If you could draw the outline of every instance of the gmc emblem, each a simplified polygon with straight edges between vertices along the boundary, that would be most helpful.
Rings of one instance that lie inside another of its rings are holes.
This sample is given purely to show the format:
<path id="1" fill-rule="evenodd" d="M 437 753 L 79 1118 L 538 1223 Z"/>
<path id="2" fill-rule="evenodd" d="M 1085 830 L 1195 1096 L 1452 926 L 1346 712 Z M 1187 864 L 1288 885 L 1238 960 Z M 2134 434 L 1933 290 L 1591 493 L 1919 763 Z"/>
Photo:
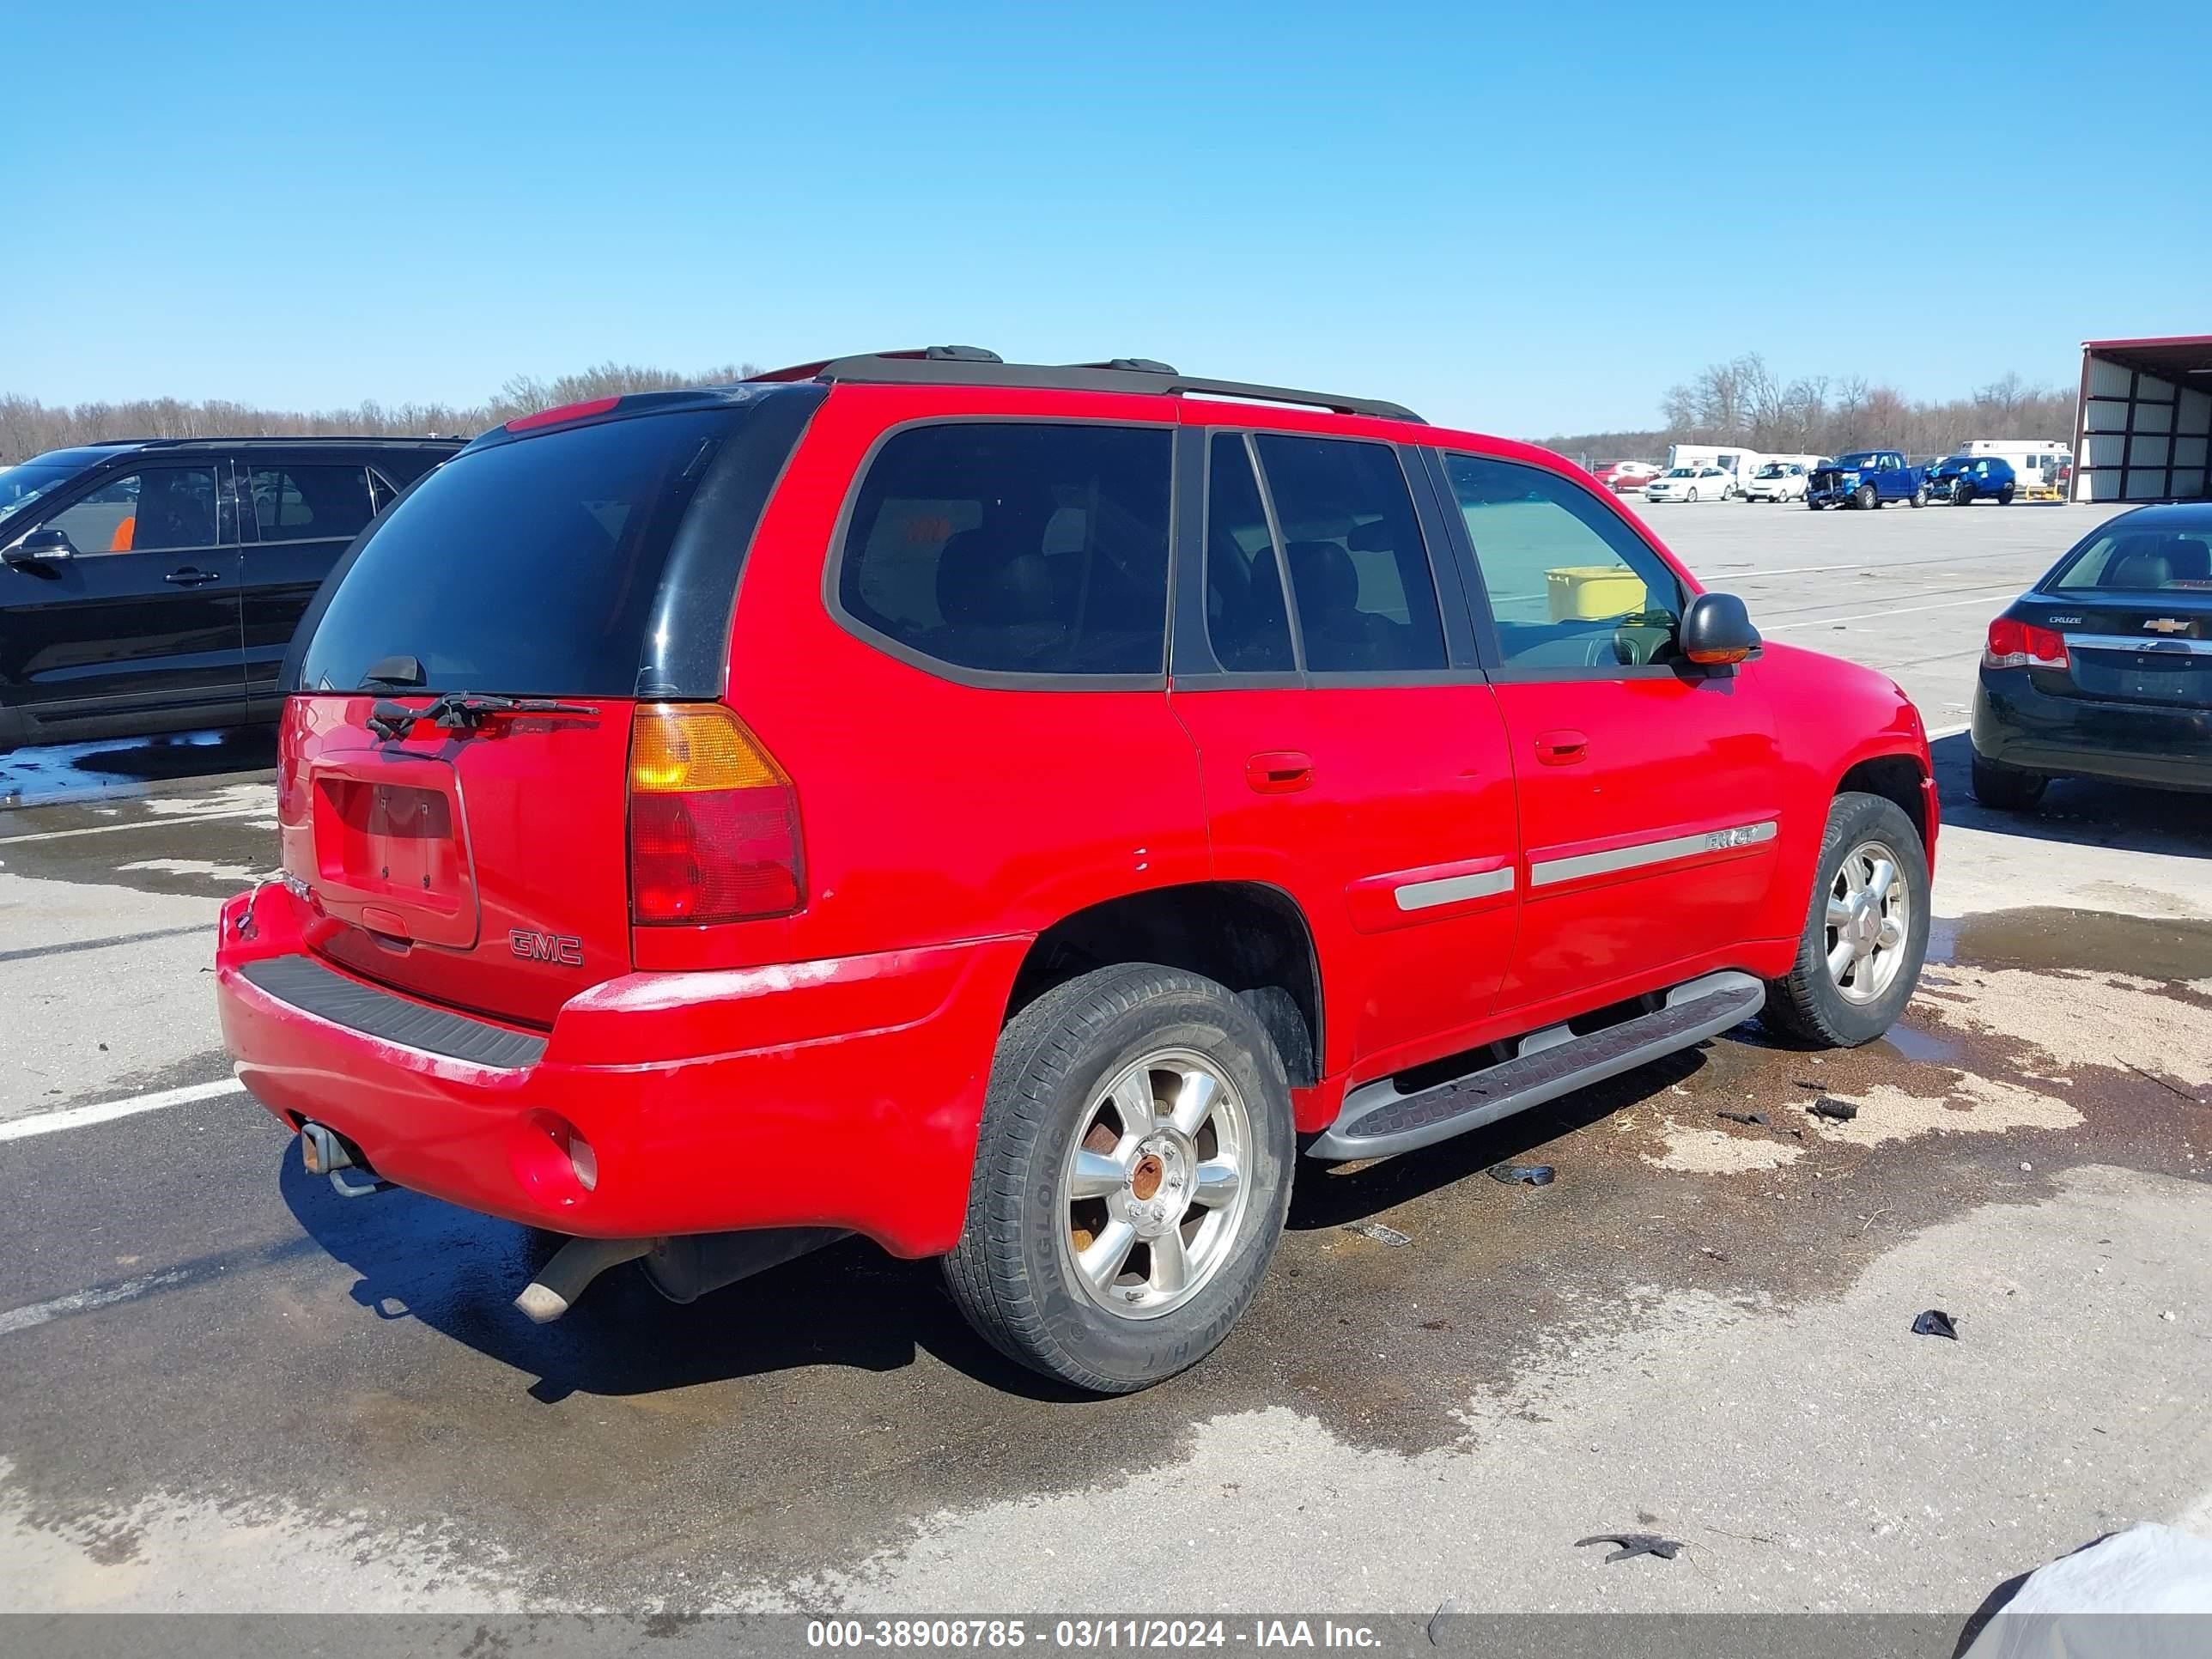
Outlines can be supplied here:
<path id="1" fill-rule="evenodd" d="M 580 968 L 583 963 L 580 938 L 513 929 L 509 934 L 511 952 L 519 959 Z"/>

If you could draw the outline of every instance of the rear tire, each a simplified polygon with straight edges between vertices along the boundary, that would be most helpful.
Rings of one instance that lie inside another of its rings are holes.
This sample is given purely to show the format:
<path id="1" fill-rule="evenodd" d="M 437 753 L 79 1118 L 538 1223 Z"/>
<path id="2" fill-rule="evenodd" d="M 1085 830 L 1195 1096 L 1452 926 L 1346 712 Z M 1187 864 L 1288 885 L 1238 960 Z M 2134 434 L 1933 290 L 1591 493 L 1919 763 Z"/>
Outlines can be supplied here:
<path id="1" fill-rule="evenodd" d="M 2009 483 L 2001 486 L 1997 493 L 1996 499 L 2000 506 L 2008 506 L 2014 501 L 2016 493 L 2014 485 Z"/>
<path id="2" fill-rule="evenodd" d="M 1911 505 L 1916 509 L 1926 507 L 1930 497 L 1930 489 L 1923 482 L 1916 490 L 1911 499 Z"/>
<path id="3" fill-rule="evenodd" d="M 1924 848 L 1911 817 L 1893 801 L 1875 795 L 1844 792 L 1831 805 L 1797 962 L 1786 977 L 1769 981 L 1760 1022 L 1780 1036 L 1816 1047 L 1857 1047 L 1881 1036 L 1901 1013 L 1915 990 L 1925 955 L 1930 915 L 1930 878 Z"/>
<path id="4" fill-rule="evenodd" d="M 1007 1024 L 998 1043 L 979 1136 L 975 1168 L 962 1238 L 943 1264 L 951 1296 L 979 1334 L 1012 1359 L 1087 1391 L 1109 1395 L 1144 1389 L 1193 1365 L 1220 1343 L 1255 1297 L 1285 1223 L 1295 1148 L 1287 1075 L 1276 1046 L 1251 1010 L 1224 986 L 1185 970 L 1130 963 L 1097 970 L 1050 990 Z"/>
<path id="5" fill-rule="evenodd" d="M 1996 811 L 2024 811 L 2036 808 L 2045 792 L 2049 781 L 2045 775 L 2002 765 L 1984 759 L 1978 751 L 1972 756 L 1970 784 L 1976 801 Z"/>
<path id="6" fill-rule="evenodd" d="M 1689 503 L 1695 503 L 1699 500 L 1698 494 L 1696 489 L 1692 488 L 1686 492 L 1686 501 Z"/>

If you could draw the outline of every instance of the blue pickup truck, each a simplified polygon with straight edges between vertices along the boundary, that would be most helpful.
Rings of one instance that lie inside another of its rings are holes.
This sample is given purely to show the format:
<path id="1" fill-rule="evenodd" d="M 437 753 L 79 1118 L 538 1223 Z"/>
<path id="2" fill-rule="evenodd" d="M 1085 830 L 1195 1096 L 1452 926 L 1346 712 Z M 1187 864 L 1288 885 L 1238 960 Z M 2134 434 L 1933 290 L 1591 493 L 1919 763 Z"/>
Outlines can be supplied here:
<path id="1" fill-rule="evenodd" d="M 1890 501 L 1905 501 L 1916 507 L 1926 505 L 1931 494 L 1923 468 L 1908 465 L 1901 453 L 1894 451 L 1864 451 L 1848 453 L 1812 472 L 1806 496 L 1808 507 L 1815 509 L 1832 505 L 1871 509 Z"/>

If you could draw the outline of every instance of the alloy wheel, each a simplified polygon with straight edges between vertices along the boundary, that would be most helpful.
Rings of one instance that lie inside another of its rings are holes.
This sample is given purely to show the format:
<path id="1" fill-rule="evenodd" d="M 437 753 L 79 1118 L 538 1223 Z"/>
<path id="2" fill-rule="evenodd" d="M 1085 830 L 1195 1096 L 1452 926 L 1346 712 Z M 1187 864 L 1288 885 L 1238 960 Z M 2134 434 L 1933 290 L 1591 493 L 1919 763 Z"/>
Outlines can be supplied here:
<path id="1" fill-rule="evenodd" d="M 1235 1087 L 1212 1062 L 1190 1050 L 1173 1049 L 1147 1054 L 1126 1067 L 1094 1098 L 1079 1126 L 1062 1169 L 1059 1208 L 1070 1276 L 1097 1304 L 1122 1317 L 1147 1320 L 1164 1315 L 1195 1296 L 1233 1255 L 1247 1206 L 1246 1173 L 1255 1145 L 1249 1115 Z"/>
<path id="2" fill-rule="evenodd" d="M 1842 862 L 1829 891 L 1826 909 L 1826 967 L 1838 990 L 1846 1000 L 1861 1006 L 1880 1000 L 1893 986 L 1905 961 L 1911 930 L 1911 894 L 1896 852 L 1884 842 L 1869 840 L 1855 846 Z"/>

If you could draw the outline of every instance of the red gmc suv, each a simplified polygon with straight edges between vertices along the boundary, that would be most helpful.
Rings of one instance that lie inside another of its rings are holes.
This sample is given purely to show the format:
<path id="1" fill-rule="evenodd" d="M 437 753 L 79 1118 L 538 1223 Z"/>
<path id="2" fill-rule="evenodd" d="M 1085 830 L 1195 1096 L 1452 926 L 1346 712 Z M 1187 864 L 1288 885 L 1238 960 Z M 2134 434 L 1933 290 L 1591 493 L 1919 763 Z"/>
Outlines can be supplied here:
<path id="1" fill-rule="evenodd" d="M 952 1297 L 1013 1358 L 1093 1391 L 1142 1388 L 1201 1358 L 1249 1305 L 1280 1234 L 1296 1158 L 1364 1159 L 1419 1148 L 1711 1036 L 1752 1016 L 1801 1042 L 1865 1043 L 1899 1015 L 1922 967 L 1937 810 L 1921 720 L 1882 675 L 1759 639 L 1737 599 L 1705 592 L 1591 478 L 1541 449 L 1428 426 L 1396 404 L 1191 378 L 1148 359 L 1045 368 L 941 347 L 813 363 L 726 388 L 612 398 L 531 416 L 486 434 L 403 495 L 358 540 L 306 615 L 287 665 L 278 790 L 283 875 L 224 908 L 217 955 L 222 1018 L 240 1076 L 344 1191 L 400 1186 L 570 1237 L 519 1300 L 551 1318 L 605 1265 L 632 1257 L 679 1299 L 850 1231 L 903 1256 L 943 1255 Z"/>

